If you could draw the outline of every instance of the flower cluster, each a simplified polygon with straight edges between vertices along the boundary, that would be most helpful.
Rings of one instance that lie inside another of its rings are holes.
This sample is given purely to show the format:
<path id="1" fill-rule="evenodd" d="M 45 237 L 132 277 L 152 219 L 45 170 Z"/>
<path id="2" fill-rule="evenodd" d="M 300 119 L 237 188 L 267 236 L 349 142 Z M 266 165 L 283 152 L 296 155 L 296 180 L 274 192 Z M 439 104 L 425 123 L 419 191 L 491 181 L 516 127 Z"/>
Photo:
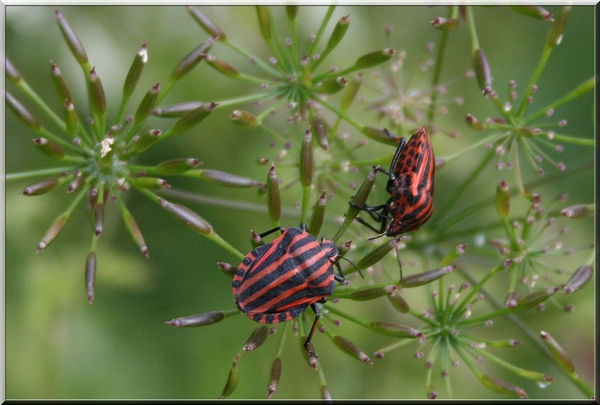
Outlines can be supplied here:
<path id="1" fill-rule="evenodd" d="M 256 187 L 261 185 L 258 181 L 215 170 L 198 168 L 203 164 L 196 158 L 181 158 L 169 159 L 152 166 L 144 166 L 133 163 L 134 158 L 156 144 L 189 131 L 205 119 L 219 105 L 214 102 L 192 102 L 163 106 L 159 103 L 175 84 L 205 58 L 206 53 L 215 42 L 215 38 L 209 38 L 186 56 L 173 70 L 165 86 L 158 82 L 146 92 L 132 115 L 124 115 L 148 58 L 147 44 L 143 44 L 137 52 L 124 81 L 119 112 L 112 125 L 108 125 L 106 96 L 98 73 L 89 60 L 83 45 L 61 12 L 56 9 L 56 19 L 67 45 L 83 71 L 87 88 L 90 117 L 83 119 L 80 115 L 83 108 L 74 100 L 67 81 L 55 62 L 50 62 L 51 76 L 64 109 L 57 115 L 34 91 L 11 62 L 6 59 L 6 75 L 21 91 L 39 107 L 58 130 L 49 129 L 9 92 L 5 93 L 7 105 L 28 127 L 40 136 L 32 140 L 38 150 L 62 164 L 58 167 L 8 175 L 7 180 L 15 180 L 44 177 L 24 188 L 21 195 L 34 197 L 66 184 L 66 192 L 75 196 L 72 202 L 54 221 L 37 246 L 37 252 L 43 250 L 57 237 L 80 202 L 87 199 L 93 225 L 91 243 L 85 266 L 86 291 L 90 305 L 94 297 L 94 286 L 97 263 L 96 250 L 97 240 L 103 232 L 105 209 L 111 199 L 116 200 L 129 234 L 145 256 L 150 256 L 143 235 L 133 215 L 127 207 L 123 193 L 132 188 L 156 203 L 190 228 L 237 255 L 241 255 L 217 234 L 211 225 L 187 207 L 168 201 L 157 194 L 158 190 L 171 187 L 164 176 L 184 176 L 232 187 Z M 150 116 L 176 119 L 169 129 L 143 128 Z"/>

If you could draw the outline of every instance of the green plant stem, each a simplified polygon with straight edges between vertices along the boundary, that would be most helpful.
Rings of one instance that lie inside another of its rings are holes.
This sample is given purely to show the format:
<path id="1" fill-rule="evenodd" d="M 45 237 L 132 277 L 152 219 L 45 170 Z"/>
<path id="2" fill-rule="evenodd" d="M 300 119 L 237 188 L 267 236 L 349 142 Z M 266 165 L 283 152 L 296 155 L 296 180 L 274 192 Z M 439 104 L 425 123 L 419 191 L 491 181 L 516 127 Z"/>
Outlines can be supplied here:
<path id="1" fill-rule="evenodd" d="M 442 32 L 439 45 L 433 72 L 431 86 L 433 90 L 431 97 L 431 102 L 428 109 L 427 116 L 427 122 L 433 123 L 435 115 L 436 104 L 439 93 L 438 86 L 441 78 L 441 74 L 443 66 L 443 62 L 448 38 L 450 33 L 449 31 L 444 30 Z M 450 6 L 448 12 L 448 18 L 455 18 L 458 13 L 458 6 Z"/>
<path id="2" fill-rule="evenodd" d="M 66 132 L 66 125 L 48 106 L 37 94 L 28 84 L 24 79 L 19 80 L 16 85 L 51 119 L 57 127 Z"/>
<path id="3" fill-rule="evenodd" d="M 7 181 L 12 181 L 28 179 L 55 175 L 59 175 L 64 172 L 71 172 L 77 169 L 77 166 L 70 166 L 68 167 L 63 167 L 47 169 L 37 170 L 25 172 L 17 173 L 6 174 L 5 179 Z"/>
<path id="4" fill-rule="evenodd" d="M 560 99 L 557 100 L 551 104 L 535 113 L 529 116 L 524 120 L 524 124 L 528 124 L 532 122 L 545 115 L 551 109 L 555 109 L 581 96 L 590 91 L 594 90 L 595 84 L 595 77 L 592 77 L 584 82 L 575 89 L 570 93 Z"/>
<path id="5" fill-rule="evenodd" d="M 308 49 L 308 55 L 313 55 L 316 47 L 317 47 L 323 36 L 326 28 L 336 7 L 335 5 L 330 5 L 327 10 L 326 14 L 323 19 L 318 32 L 314 40 Z M 314 61 L 310 67 L 311 71 L 315 72 L 317 68 L 327 56 L 329 52 L 326 54 L 321 54 L 318 60 Z"/>
<path id="6" fill-rule="evenodd" d="M 471 49 L 473 53 L 480 48 L 474 19 L 472 10 L 472 6 L 465 6 L 467 23 L 471 40 Z"/>
<path id="7" fill-rule="evenodd" d="M 201 234 L 235 256 L 239 258 L 240 260 L 244 259 L 245 255 L 233 247 L 212 229 L 211 233 L 205 234 Z M 161 205 L 160 201 L 158 200 L 158 196 L 149 190 L 142 188 L 136 187 L 136 191 L 137 190 L 158 204 Z"/>
<path id="8" fill-rule="evenodd" d="M 466 218 L 483 209 L 489 207 L 490 201 L 483 201 L 474 204 L 470 207 L 461 210 L 460 213 L 451 216 L 444 222 L 439 223 L 440 220 L 436 220 L 436 218 L 444 218 L 448 216 L 444 215 L 456 204 L 460 196 L 464 195 L 466 189 L 478 176 L 482 174 L 483 170 L 496 153 L 491 149 L 480 163 L 453 193 L 447 200 L 446 204 L 437 210 L 436 216 L 430 222 L 429 226 L 433 229 L 439 229 L 442 233 L 456 224 L 461 222 Z"/>
<path id="9" fill-rule="evenodd" d="M 545 45 L 543 51 L 538 64 L 527 87 L 516 115 L 517 119 L 521 121 L 526 112 L 529 105 L 528 99 L 533 93 L 532 87 L 537 84 L 543 70 L 554 47 L 549 47 L 546 40 Z"/>

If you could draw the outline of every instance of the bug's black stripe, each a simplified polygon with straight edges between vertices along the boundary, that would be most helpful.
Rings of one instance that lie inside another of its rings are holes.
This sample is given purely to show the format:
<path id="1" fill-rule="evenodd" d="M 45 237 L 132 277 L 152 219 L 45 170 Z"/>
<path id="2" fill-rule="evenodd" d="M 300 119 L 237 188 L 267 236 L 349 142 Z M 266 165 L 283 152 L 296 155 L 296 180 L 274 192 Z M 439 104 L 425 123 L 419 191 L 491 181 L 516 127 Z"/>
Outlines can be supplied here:
<path id="1" fill-rule="evenodd" d="M 323 252 L 318 242 L 313 240 L 314 247 L 308 251 L 301 253 L 297 253 L 297 248 L 306 245 L 307 241 L 290 246 L 291 250 L 287 251 L 280 250 L 276 244 L 266 252 L 267 256 L 261 259 L 262 261 L 258 264 L 254 263 L 248 268 L 244 277 L 244 285 L 251 286 L 254 291 L 263 288 L 267 285 L 273 283 L 284 274 L 295 269 L 301 263 L 312 257 L 316 257 Z"/>
<path id="2" fill-rule="evenodd" d="M 319 288 L 309 288 L 311 289 L 304 288 L 296 290 L 293 294 L 289 295 L 282 299 L 277 300 L 274 305 L 261 309 L 261 313 L 278 313 L 284 311 L 291 311 L 295 308 L 301 306 L 304 308 L 309 305 L 329 296 L 333 292 L 334 284 L 333 278 L 329 284 Z M 246 307 L 248 311 L 253 311 L 255 308 Z"/>

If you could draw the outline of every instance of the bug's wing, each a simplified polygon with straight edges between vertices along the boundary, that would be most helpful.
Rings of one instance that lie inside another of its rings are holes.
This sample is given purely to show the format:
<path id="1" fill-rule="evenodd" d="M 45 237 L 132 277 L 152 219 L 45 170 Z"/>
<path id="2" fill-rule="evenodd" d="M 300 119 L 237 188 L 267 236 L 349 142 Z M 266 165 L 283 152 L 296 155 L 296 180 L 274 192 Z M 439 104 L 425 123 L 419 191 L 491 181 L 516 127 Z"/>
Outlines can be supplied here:
<path id="1" fill-rule="evenodd" d="M 232 288 L 234 297 L 237 301 L 238 290 L 245 282 L 245 280 L 250 279 L 256 275 L 260 271 L 262 258 L 264 258 L 266 254 L 272 247 L 272 243 L 269 244 L 261 245 L 256 248 L 245 257 L 238 267 L 236 272 L 234 275 L 232 283 Z"/>

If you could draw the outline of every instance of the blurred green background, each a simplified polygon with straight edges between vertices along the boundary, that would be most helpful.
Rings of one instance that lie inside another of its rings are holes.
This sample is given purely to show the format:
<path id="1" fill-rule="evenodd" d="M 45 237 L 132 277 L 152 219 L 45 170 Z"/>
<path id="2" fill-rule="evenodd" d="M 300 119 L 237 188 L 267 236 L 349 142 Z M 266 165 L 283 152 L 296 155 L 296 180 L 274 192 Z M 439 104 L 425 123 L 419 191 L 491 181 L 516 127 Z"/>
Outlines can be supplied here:
<path id="1" fill-rule="evenodd" d="M 149 248 L 150 260 L 144 259 L 128 236 L 116 207 L 109 209 L 99 246 L 95 304 L 88 306 L 82 276 L 91 231 L 89 213 L 80 206 L 53 244 L 36 256 L 35 249 L 45 231 L 72 198 L 59 191 L 30 198 L 18 195 L 31 181 L 15 181 L 6 184 L 5 298 L 6 302 L 6 398 L 218 398 L 225 383 L 232 359 L 256 324 L 240 315 L 206 328 L 177 329 L 163 324 L 166 319 L 213 310 L 234 309 L 229 280 L 218 271 L 216 261 L 236 261 L 230 254 L 176 222 L 153 203 L 142 198 L 129 198 L 128 206 L 137 219 Z M 178 61 L 207 38 L 183 6 L 59 6 L 83 44 L 104 85 L 111 114 L 116 115 L 122 83 L 134 55 L 142 44 L 148 42 L 149 59 L 138 87 L 138 97 L 157 81 L 165 82 Z M 68 80 L 76 99 L 86 100 L 82 74 L 64 42 L 54 17 L 54 6 L 6 6 L 5 52 L 34 90 L 56 110 L 60 107 L 49 75 L 49 60 L 54 61 Z M 364 53 L 386 47 L 384 24 L 392 24 L 390 47 L 408 52 L 404 72 L 415 72 L 424 46 L 441 36 L 428 22 L 447 13 L 446 7 L 371 6 L 339 6 L 332 21 L 350 13 L 350 30 L 328 63 L 346 67 Z M 243 130 L 229 122 L 230 108 L 215 110 L 210 117 L 191 131 L 143 154 L 145 164 L 177 157 L 198 157 L 206 167 L 264 180 L 267 168 L 256 164 L 257 158 L 275 154 L 265 146 L 270 138 L 257 130 Z M 425 367 L 409 351 L 396 351 L 369 366 L 340 354 L 325 337 L 315 336 L 321 364 L 335 398 L 424 398 Z M 497 7 L 477 7 L 475 13 L 479 37 L 492 66 L 495 86 L 505 99 L 506 83 L 513 78 L 522 92 L 538 62 L 549 24 Z M 542 106 L 566 94 L 594 74 L 594 7 L 574 6 L 561 46 L 556 48 L 540 82 L 535 105 Z M 576 311 L 570 314 L 554 309 L 555 315 L 536 313 L 524 315 L 534 331 L 548 330 L 571 354 L 580 376 L 590 385 L 593 380 L 594 290 L 590 284 L 584 291 L 559 300 L 574 303 Z M 210 222 L 224 239 L 242 251 L 249 251 L 248 231 L 269 229 L 267 213 L 230 209 L 208 204 L 185 203 Z M 438 156 L 448 155 L 473 139 L 463 118 L 468 112 L 482 119 L 494 113 L 489 102 L 484 102 L 473 79 L 455 83 L 450 93 L 465 99 L 463 105 L 452 105 L 436 124 L 466 133 L 459 141 L 440 138 Z M 270 56 L 260 36 L 253 6 L 199 6 L 237 45 L 262 58 Z M 514 381 L 536 398 L 581 398 L 581 394 L 540 351 L 527 344 L 500 354 L 516 361 L 529 358 L 522 366 L 554 375 L 557 381 L 542 391 L 533 383 L 500 373 L 496 376 Z M 191 100 L 211 101 L 232 97 L 244 87 L 201 64 L 171 91 L 164 103 Z M 31 146 L 34 135 L 8 110 L 5 123 L 6 173 L 43 168 L 54 164 Z M 264 398 L 277 339 L 268 339 L 263 348 L 245 354 L 240 362 L 241 381 L 231 398 Z M 275 398 L 319 398 L 318 380 L 289 339 L 283 359 L 283 374 Z M 567 133 L 580 138 L 593 138 L 593 97 L 591 93 L 559 109 L 552 120 L 568 119 Z M 451 34 L 442 81 L 456 78 L 471 68 L 470 43 L 465 24 Z M 196 181 L 174 180 L 172 186 L 212 197 L 264 204 L 254 189 L 228 189 Z M 566 191 L 572 203 L 592 203 L 594 196 L 590 170 L 586 175 L 557 181 L 548 193 L 548 199 Z M 465 366 L 451 372 L 455 398 L 504 398 L 480 386 Z M 392 340 L 346 324 L 339 333 L 352 339 L 369 355 Z M 302 38 L 317 30 L 326 7 L 302 7 L 299 16 Z M 436 186 L 441 199 L 466 176 L 464 171 L 440 170 Z M 573 244 L 583 245 L 592 241 L 593 220 L 572 221 Z M 212 52 L 243 70 L 248 65 L 224 46 L 215 46 Z M 567 166 L 577 163 L 588 149 L 568 146 L 561 158 Z M 366 302 L 347 305 L 363 314 L 381 314 L 381 304 Z M 328 205 L 328 213 L 344 213 L 345 200 Z M 494 326 L 499 338 L 519 337 L 517 332 L 506 337 L 507 324 Z M 365 110 L 356 109 L 357 118 L 376 126 Z M 283 226 L 297 225 L 298 215 L 287 215 Z M 27 105 L 25 96 L 9 85 L 8 90 Z M 495 172 L 494 185 L 506 174 Z M 441 396 L 446 397 L 442 382 L 437 379 Z M 559 7 L 547 7 L 554 14 Z"/>

